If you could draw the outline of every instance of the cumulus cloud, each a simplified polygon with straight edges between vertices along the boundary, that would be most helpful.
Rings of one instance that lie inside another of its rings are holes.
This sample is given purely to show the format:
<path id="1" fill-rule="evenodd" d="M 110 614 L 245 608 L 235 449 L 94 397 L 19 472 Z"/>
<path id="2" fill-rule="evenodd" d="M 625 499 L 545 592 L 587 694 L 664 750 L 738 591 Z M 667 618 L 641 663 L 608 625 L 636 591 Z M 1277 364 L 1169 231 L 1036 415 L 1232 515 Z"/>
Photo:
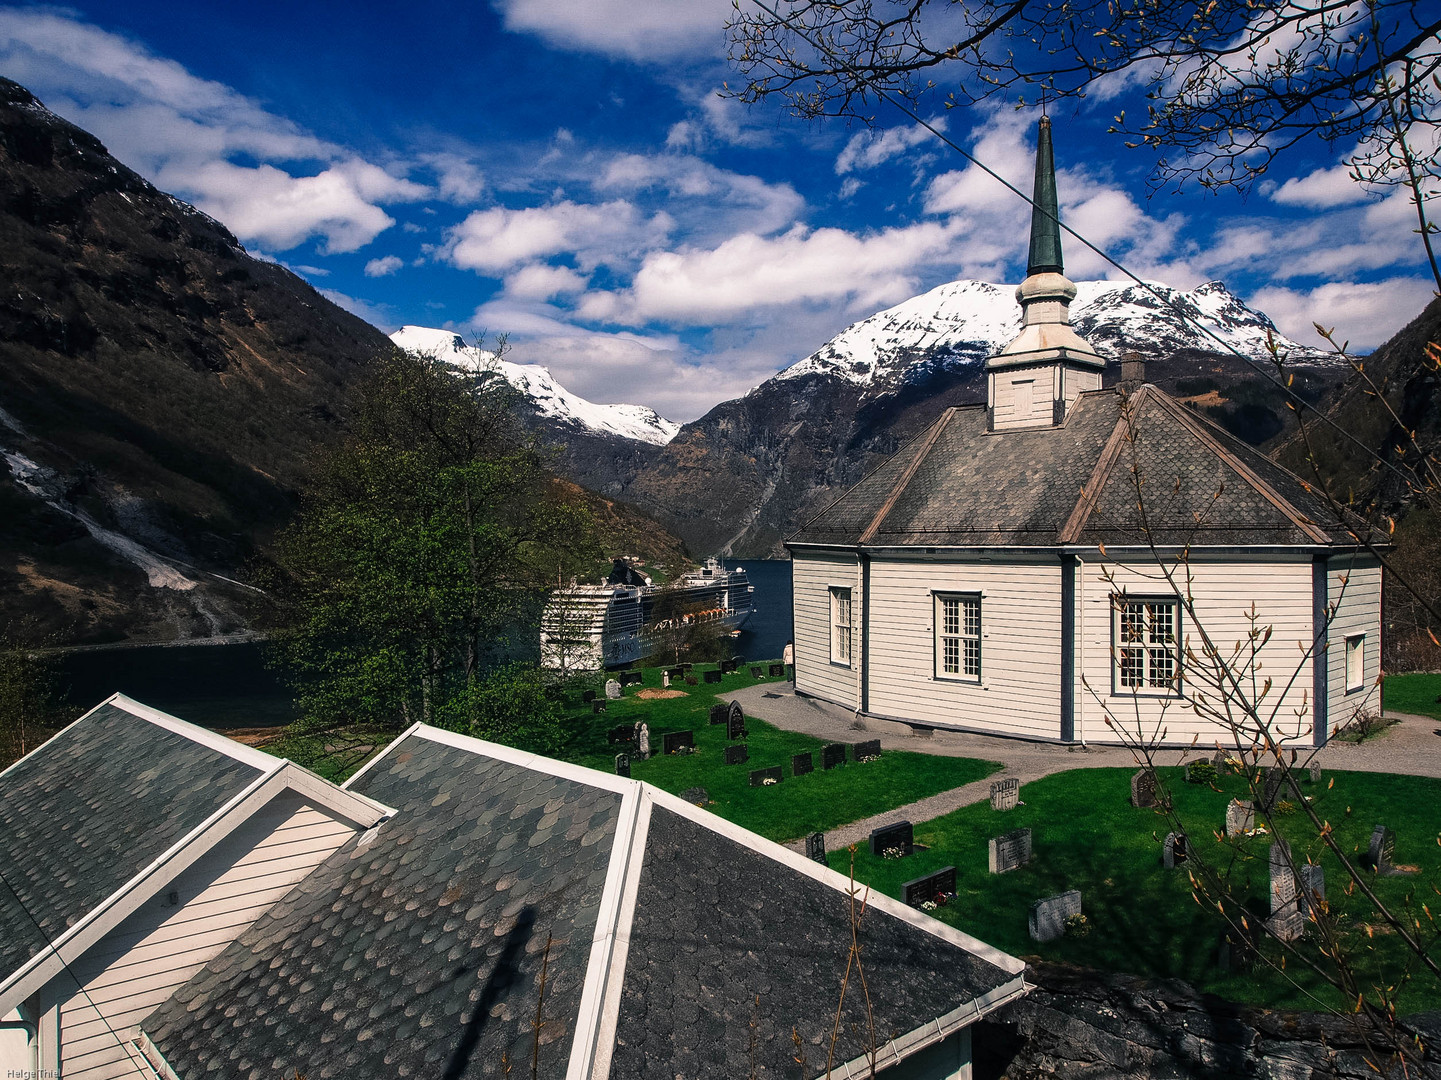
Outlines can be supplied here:
<path id="1" fill-rule="evenodd" d="M 889 129 L 883 131 L 863 130 L 852 136 L 836 159 L 835 172 L 840 176 L 855 170 L 873 168 L 906 152 L 911 148 L 936 138 L 931 132 L 917 124 Z M 938 130 L 946 131 L 945 117 L 932 118 L 929 123 Z"/>
<path id="2" fill-rule="evenodd" d="M 1284 205 L 1321 209 L 1353 204 L 1367 200 L 1369 190 L 1351 177 L 1349 169 L 1342 165 L 1331 168 L 1316 170 L 1305 176 L 1289 178 L 1270 194 L 1271 199 Z"/>
<path id="3" fill-rule="evenodd" d="M 1420 278 L 1397 277 L 1375 282 L 1330 282 L 1308 290 L 1298 290 L 1275 286 L 1258 289 L 1247 302 L 1269 315 L 1283 334 L 1302 344 L 1323 348 L 1328 347 L 1314 327 L 1318 323 L 1328 329 L 1335 329 L 1338 341 L 1349 341 L 1351 351 L 1365 353 L 1382 344 L 1418 314 L 1435 295 L 1433 283 Z"/>
<path id="4" fill-rule="evenodd" d="M 501 206 L 472 213 L 450 232 L 443 256 L 456 267 L 494 275 L 524 262 L 561 253 L 571 254 L 583 268 L 619 262 L 635 256 L 663 238 L 672 224 L 664 213 L 647 216 L 631 203 L 620 199 L 601 204 L 583 204 L 565 200 L 551 205 L 513 210 Z"/>
<path id="5" fill-rule="evenodd" d="M 587 279 L 573 269 L 542 264 L 531 264 L 521 268 L 506 278 L 504 291 L 506 296 L 518 299 L 544 301 L 560 296 L 574 295 L 583 292 L 587 285 Z"/>
<path id="6" fill-rule="evenodd" d="M 403 266 L 403 260 L 393 254 L 382 257 L 371 259 L 365 264 L 364 272 L 367 277 L 383 277 L 393 274 Z"/>
<path id="7" fill-rule="evenodd" d="M 725 23 L 731 12 L 730 0 L 588 0 L 582 4 L 571 0 L 493 0 L 502 14 L 505 30 L 536 35 L 553 46 L 650 62 L 688 56 L 723 54 L 725 47 Z"/>
<path id="8" fill-rule="evenodd" d="M 611 156 L 594 182 L 597 191 L 626 193 L 657 192 L 668 196 L 667 207 L 677 200 L 689 201 L 687 219 L 692 225 L 692 240 L 698 232 L 734 234 L 740 232 L 770 233 L 791 226 L 805 210 L 805 200 L 789 182 L 775 183 L 755 176 L 720 168 L 696 156 L 684 154 L 643 154 L 625 153 Z"/>

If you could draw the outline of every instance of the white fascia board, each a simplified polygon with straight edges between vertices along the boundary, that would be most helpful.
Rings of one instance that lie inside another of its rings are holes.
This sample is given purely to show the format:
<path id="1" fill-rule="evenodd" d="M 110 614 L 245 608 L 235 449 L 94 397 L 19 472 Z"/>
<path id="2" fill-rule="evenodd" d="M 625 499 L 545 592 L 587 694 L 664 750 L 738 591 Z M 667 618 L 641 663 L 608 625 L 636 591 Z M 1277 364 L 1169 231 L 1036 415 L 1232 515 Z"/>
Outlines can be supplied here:
<path id="1" fill-rule="evenodd" d="M 370 828 L 393 814 L 396 810 L 377 801 L 335 785 L 301 766 L 288 760 L 283 762 L 277 774 L 288 788 L 315 804 L 329 811 L 332 815 L 353 825 L 359 831 Z"/>
<path id="2" fill-rule="evenodd" d="M 46 984 L 125 919 L 239 827 L 268 802 L 290 786 L 282 759 L 273 759 L 277 768 L 256 780 L 149 864 L 0 984 L 0 1014 L 7 1012 Z"/>

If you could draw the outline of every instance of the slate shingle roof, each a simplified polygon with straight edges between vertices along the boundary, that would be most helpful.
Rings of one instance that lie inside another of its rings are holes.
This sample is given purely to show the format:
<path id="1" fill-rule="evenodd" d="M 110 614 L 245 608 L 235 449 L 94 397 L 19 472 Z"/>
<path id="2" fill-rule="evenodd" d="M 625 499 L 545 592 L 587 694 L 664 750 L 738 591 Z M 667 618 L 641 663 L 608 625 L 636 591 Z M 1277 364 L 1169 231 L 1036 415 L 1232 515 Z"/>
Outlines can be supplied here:
<path id="1" fill-rule="evenodd" d="M 551 934 L 540 1051 L 540 1076 L 564 1076 L 621 800 L 615 793 L 413 735 L 395 745 L 350 788 L 397 809 L 366 844 L 354 839 L 324 863 L 146 1021 L 142 1027 L 181 1078 L 267 1078 L 300 1074 L 312 1080 L 405 1077 L 433 1078 L 501 1075 L 506 1054 L 517 1075 L 529 1075 L 539 980 L 547 936 Z"/>
<path id="2" fill-rule="evenodd" d="M 1354 543 L 1344 531 L 1321 524 L 1331 519 L 1324 505 L 1296 477 L 1148 384 L 1125 401 L 1115 390 L 1082 393 L 1061 427 L 988 432 L 983 407 L 950 408 L 927 431 L 791 536 L 789 543 L 849 546 L 1043 547 L 1064 544 L 1234 546 L 1310 546 Z"/>
<path id="3" fill-rule="evenodd" d="M 0 954 L 0 982 L 10 976 L 263 774 L 258 766 L 158 725 L 112 702 L 95 709 L 0 776 Z"/>

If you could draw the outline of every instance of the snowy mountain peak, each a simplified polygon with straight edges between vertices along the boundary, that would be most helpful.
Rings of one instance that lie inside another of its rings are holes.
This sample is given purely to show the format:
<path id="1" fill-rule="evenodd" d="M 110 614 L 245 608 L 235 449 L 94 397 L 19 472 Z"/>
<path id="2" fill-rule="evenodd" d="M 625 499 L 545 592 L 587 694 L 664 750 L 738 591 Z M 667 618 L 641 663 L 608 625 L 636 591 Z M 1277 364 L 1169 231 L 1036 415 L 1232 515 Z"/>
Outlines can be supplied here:
<path id="1" fill-rule="evenodd" d="M 781 380 L 817 375 L 839 378 L 881 393 L 941 368 L 980 364 L 1016 337 L 1022 324 L 1014 286 L 976 281 L 951 282 L 853 324 L 809 356 L 776 375 Z M 1298 345 L 1279 335 L 1269 317 L 1248 307 L 1219 281 L 1211 281 L 1188 292 L 1157 283 L 1077 282 L 1077 298 L 1071 306 L 1071 323 L 1100 355 L 1113 359 L 1132 349 L 1144 355 L 1238 351 L 1257 360 L 1268 360 L 1267 335 L 1295 361 L 1309 363 L 1333 362 L 1328 353 Z"/>
<path id="2" fill-rule="evenodd" d="M 556 381 L 547 368 L 537 365 L 521 365 L 498 359 L 494 353 L 466 345 L 462 337 L 451 331 L 415 326 L 404 326 L 389 337 L 400 348 L 432 356 L 458 370 L 470 373 L 493 369 L 528 400 L 542 417 L 591 432 L 616 436 L 657 445 L 667 444 L 680 429 L 680 425 L 661 416 L 647 406 L 627 404 L 597 404 L 573 394 Z"/>

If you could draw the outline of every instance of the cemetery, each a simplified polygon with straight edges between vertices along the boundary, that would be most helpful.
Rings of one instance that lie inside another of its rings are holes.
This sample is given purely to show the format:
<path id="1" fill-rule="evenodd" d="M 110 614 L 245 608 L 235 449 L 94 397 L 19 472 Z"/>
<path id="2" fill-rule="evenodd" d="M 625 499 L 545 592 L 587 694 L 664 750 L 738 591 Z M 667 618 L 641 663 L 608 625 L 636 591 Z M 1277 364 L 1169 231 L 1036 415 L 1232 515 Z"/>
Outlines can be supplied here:
<path id="1" fill-rule="evenodd" d="M 1244 778 L 1224 771 L 1213 786 L 1186 782 L 1182 766 L 1160 768 L 1161 792 L 1173 800 L 1181 828 L 1154 806 L 1133 806 L 1133 769 L 1087 769 L 1058 773 L 1026 784 L 1012 809 L 995 809 L 986 798 L 943 817 L 913 824 L 914 852 L 903 858 L 885 858 L 861 844 L 855 855 L 856 879 L 898 900 L 919 896 L 928 874 L 955 874 L 955 898 L 927 913 L 1013 954 L 1144 976 L 1177 978 L 1229 1000 L 1275 1008 L 1315 1009 L 1317 1001 L 1340 1007 L 1339 995 L 1293 962 L 1284 976 L 1264 964 L 1245 965 L 1235 945 L 1222 961 L 1224 928 L 1211 899 L 1204 908 L 1194 899 L 1189 874 L 1198 859 L 1229 873 L 1229 887 L 1250 922 L 1268 924 L 1304 948 L 1314 948 L 1315 929 L 1307 930 L 1306 907 L 1317 895 L 1327 902 L 1364 980 L 1371 964 L 1400 968 L 1404 952 L 1385 927 L 1366 923 L 1372 911 L 1361 896 L 1347 897 L 1344 872 L 1331 853 L 1323 851 L 1305 815 L 1294 807 L 1294 793 L 1283 787 L 1275 791 L 1279 844 L 1265 829 Z M 1411 894 L 1418 917 L 1441 867 L 1441 780 L 1330 770 L 1314 785 L 1307 769 L 1297 770 L 1300 786 L 1356 865 L 1371 864 L 1366 883 L 1395 911 L 1405 911 Z M 1420 979 L 1401 993 L 1404 1012 L 1441 1008 L 1441 989 L 1432 980 Z M 831 867 L 846 872 L 851 854 L 841 849 L 828 853 Z M 1240 816 L 1251 832 L 1226 836 L 1227 819 Z M 1281 946 L 1263 939 L 1261 952 L 1276 955 Z M 1083 917 L 1067 932 L 1066 920 L 1076 913 Z"/>

